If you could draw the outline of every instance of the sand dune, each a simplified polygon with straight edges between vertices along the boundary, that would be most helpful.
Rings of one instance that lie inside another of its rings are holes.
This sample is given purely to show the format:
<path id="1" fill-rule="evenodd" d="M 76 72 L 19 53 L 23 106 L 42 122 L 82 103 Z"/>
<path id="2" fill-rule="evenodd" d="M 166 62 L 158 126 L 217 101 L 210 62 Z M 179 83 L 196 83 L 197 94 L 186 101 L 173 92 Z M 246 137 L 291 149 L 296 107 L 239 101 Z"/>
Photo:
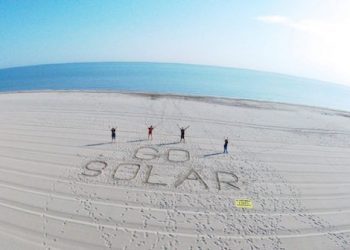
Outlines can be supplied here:
<path id="1" fill-rule="evenodd" d="M 345 112 L 284 104 L 218 98 L 165 95 L 77 92 L 36 92 L 30 93 L 8 93 L 0 95 L 0 249 L 350 249 L 350 114 Z M 186 132 L 186 143 L 179 143 L 179 131 L 177 124 L 190 127 Z M 243 198 L 251 200 L 253 208 L 236 207 L 234 201 Z M 156 125 L 152 142 L 147 140 L 147 125 Z M 111 126 L 118 126 L 116 144 L 110 141 Z M 222 154 L 224 137 L 229 137 L 229 155 Z"/>

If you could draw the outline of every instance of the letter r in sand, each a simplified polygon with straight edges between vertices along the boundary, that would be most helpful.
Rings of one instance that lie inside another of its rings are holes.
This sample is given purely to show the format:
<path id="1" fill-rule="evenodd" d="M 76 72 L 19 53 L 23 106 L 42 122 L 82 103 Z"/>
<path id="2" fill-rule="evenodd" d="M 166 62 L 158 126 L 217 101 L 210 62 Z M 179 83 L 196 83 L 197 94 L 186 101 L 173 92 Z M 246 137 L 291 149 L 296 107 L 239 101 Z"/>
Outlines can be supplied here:
<path id="1" fill-rule="evenodd" d="M 234 173 L 223 171 L 218 171 L 216 172 L 216 176 L 218 187 L 218 188 L 220 191 L 222 187 L 221 184 L 224 183 L 229 186 L 233 188 L 233 189 L 240 190 L 240 189 L 237 185 L 238 181 L 238 177 Z"/>

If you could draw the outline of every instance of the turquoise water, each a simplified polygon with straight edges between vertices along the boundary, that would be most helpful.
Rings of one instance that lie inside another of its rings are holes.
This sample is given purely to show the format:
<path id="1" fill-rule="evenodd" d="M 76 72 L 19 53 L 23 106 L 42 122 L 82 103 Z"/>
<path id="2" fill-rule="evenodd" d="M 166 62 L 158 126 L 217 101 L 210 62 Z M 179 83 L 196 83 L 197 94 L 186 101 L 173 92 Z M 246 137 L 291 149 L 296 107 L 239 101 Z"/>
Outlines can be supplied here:
<path id="1" fill-rule="evenodd" d="M 0 69 L 0 91 L 35 90 L 51 89 L 56 90 L 73 90 L 77 89 L 92 90 L 113 90 L 185 94 L 218 96 L 273 101 L 324 107 L 350 111 L 350 87 L 314 80 L 272 73 L 241 69 L 194 65 L 155 63 L 74 63 L 70 64 L 58 64 Z"/>

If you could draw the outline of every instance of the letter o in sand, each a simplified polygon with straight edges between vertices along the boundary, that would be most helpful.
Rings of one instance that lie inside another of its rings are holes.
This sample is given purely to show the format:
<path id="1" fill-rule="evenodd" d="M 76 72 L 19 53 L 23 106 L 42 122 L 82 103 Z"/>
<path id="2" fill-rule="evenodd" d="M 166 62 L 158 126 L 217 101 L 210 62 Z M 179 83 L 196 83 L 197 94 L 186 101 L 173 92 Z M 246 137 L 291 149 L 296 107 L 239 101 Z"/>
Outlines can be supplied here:
<path id="1" fill-rule="evenodd" d="M 185 162 L 190 160 L 190 155 L 189 151 L 182 149 L 169 149 L 168 152 L 167 157 L 168 161 L 173 162 Z"/>
<path id="2" fill-rule="evenodd" d="M 134 157 L 141 160 L 151 160 L 159 157 L 158 154 L 158 150 L 152 147 L 139 147 L 135 152 Z"/>
<path id="3" fill-rule="evenodd" d="M 118 165 L 114 171 L 112 178 L 115 180 L 130 180 L 134 179 L 137 175 L 140 169 L 140 164 L 134 163 L 122 163 Z M 119 171 L 122 169 L 126 170 L 123 172 Z M 118 177 L 116 177 L 117 173 L 118 171 Z"/>

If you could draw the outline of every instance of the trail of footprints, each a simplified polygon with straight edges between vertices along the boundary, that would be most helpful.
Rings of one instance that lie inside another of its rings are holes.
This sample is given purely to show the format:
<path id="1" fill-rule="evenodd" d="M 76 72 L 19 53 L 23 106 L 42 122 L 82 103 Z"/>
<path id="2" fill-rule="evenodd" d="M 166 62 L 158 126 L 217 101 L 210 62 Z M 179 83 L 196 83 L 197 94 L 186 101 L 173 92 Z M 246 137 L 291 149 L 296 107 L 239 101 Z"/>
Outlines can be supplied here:
<path id="1" fill-rule="evenodd" d="M 214 219 L 223 226 L 223 232 L 228 235 L 241 235 L 251 249 L 259 249 L 255 240 L 248 235 L 270 235 L 264 249 L 283 249 L 283 245 L 278 236 L 278 231 L 283 230 L 294 233 L 299 231 L 285 228 L 280 224 L 282 215 L 265 217 L 252 213 L 237 213 L 232 208 L 232 204 L 227 203 L 226 197 L 198 193 L 194 194 L 188 194 L 184 193 L 180 195 L 174 194 L 172 199 L 154 199 L 155 195 L 145 191 L 142 196 L 148 199 L 149 203 L 166 211 L 166 216 L 162 222 L 153 215 L 151 209 L 147 207 L 141 210 L 143 218 L 141 229 L 147 229 L 150 221 L 158 221 L 165 225 L 164 229 L 169 235 L 159 235 L 157 240 L 152 244 L 154 248 L 159 248 L 158 243 L 163 244 L 164 248 L 173 249 L 179 245 L 179 240 L 176 234 L 178 230 L 178 220 L 182 217 L 187 224 L 196 226 L 194 232 L 197 238 L 194 245 L 205 246 L 210 241 L 222 249 L 230 249 L 230 243 L 239 244 L 237 240 L 225 240 L 215 236 L 215 228 L 211 227 L 210 219 Z M 279 179 L 280 181 L 273 190 L 266 185 L 249 185 L 245 187 L 247 193 L 265 209 L 277 211 L 292 211 L 297 213 L 294 219 L 311 226 L 318 232 L 332 231 L 332 225 L 315 215 L 308 214 L 298 198 L 299 191 L 281 176 L 269 167 L 250 156 L 249 160 L 242 156 L 232 156 L 230 167 L 234 168 L 240 176 L 247 181 L 252 182 L 259 180 L 272 181 Z M 141 248 L 146 245 L 149 235 L 146 231 L 144 237 L 140 238 L 135 230 L 127 229 L 128 223 L 125 219 L 129 209 L 128 202 L 140 203 L 139 197 L 131 190 L 125 198 L 125 207 L 119 222 L 101 212 L 93 201 L 99 199 L 97 193 L 89 193 L 79 182 L 85 183 L 86 179 L 78 175 L 75 170 L 70 170 L 65 175 L 70 177 L 70 189 L 81 206 L 74 213 L 89 217 L 96 226 L 96 230 L 105 247 L 109 249 L 113 248 L 113 240 L 118 238 L 118 227 L 123 225 L 129 236 L 129 247 L 124 245 L 124 249 L 132 249 L 132 245 Z M 48 226 L 49 220 L 45 214 L 48 212 L 49 204 L 52 199 L 51 193 L 49 193 L 45 204 L 43 216 L 43 245 L 47 250 L 51 249 L 50 242 L 56 240 L 48 235 Z M 200 206 L 211 211 L 219 211 L 216 215 L 210 217 L 208 213 L 202 211 L 191 215 L 178 211 L 176 199 L 185 200 L 189 207 L 196 207 Z M 328 233 L 327 237 L 341 249 L 346 249 L 349 244 L 349 235 Z M 278 194 L 285 194 L 287 190 L 290 199 L 281 201 L 273 198 Z M 105 221 L 116 226 L 113 234 L 103 226 Z M 262 194 L 265 197 L 272 197 L 273 204 L 266 204 L 266 199 L 261 199 Z M 67 220 L 62 223 L 61 233 L 64 234 Z M 51 192 L 55 193 L 55 183 L 53 183 Z"/>
<path id="2" fill-rule="evenodd" d="M 190 249 L 204 249 L 211 244 L 220 249 L 230 249 L 234 246 L 242 245 L 242 248 L 261 249 L 260 240 L 250 236 L 255 235 L 268 236 L 267 240 L 262 244 L 263 249 L 284 249 L 283 242 L 278 236 L 278 232 L 287 232 L 291 234 L 302 234 L 301 230 L 286 228 L 283 224 L 283 215 L 266 216 L 246 210 L 240 211 L 233 208 L 232 201 L 236 193 L 219 196 L 216 192 L 198 193 L 175 192 L 171 197 L 160 192 L 155 193 L 147 192 L 134 192 L 132 187 L 126 193 L 123 209 L 119 217 L 108 214 L 94 202 L 100 199 L 98 192 L 89 192 L 81 183 L 106 183 L 106 179 L 98 179 L 92 182 L 79 175 L 74 168 L 63 173 L 62 177 L 69 178 L 69 188 L 79 206 L 67 220 L 62 221 L 59 231 L 63 239 L 70 219 L 77 215 L 88 217 L 96 227 L 96 232 L 99 236 L 100 242 L 105 248 L 110 249 L 117 247 L 113 242 L 118 242 L 121 230 L 128 235 L 129 242 L 122 249 L 144 249 L 149 243 L 147 239 L 151 239 L 151 234 L 155 234 L 154 240 L 151 244 L 150 248 L 176 249 L 181 243 L 178 233 L 183 225 L 191 225 L 192 234 L 195 238 Z M 205 160 L 195 157 L 191 158 L 191 162 L 202 167 L 201 171 L 208 171 L 214 163 L 224 169 L 234 170 L 242 181 L 242 193 L 237 193 L 247 195 L 266 212 L 293 212 L 295 220 L 301 223 L 312 227 L 315 232 L 323 233 L 329 231 L 326 236 L 339 249 L 348 249 L 350 242 L 350 234 L 340 233 L 330 233 L 334 230 L 332 225 L 318 216 L 308 213 L 306 208 L 299 199 L 300 191 L 290 183 L 281 175 L 271 167 L 261 161 L 246 148 L 242 147 L 240 153 L 224 158 L 227 165 L 222 164 L 221 158 Z M 55 193 L 55 184 L 54 182 L 45 202 L 42 217 L 42 245 L 48 250 L 53 248 L 59 240 L 50 234 L 50 219 L 45 215 L 49 213 L 50 202 L 54 199 L 50 193 Z M 133 210 L 132 204 L 143 206 L 142 200 L 147 203 L 140 211 L 142 219 L 138 227 L 146 231 L 142 235 L 130 225 L 127 219 Z M 98 159 L 113 159 L 113 154 L 108 156 L 100 155 L 88 157 L 76 156 L 82 158 L 82 162 Z M 128 160 L 137 144 L 123 147 L 124 155 L 123 160 Z M 219 224 L 222 230 L 221 234 L 228 236 L 242 236 L 242 240 L 238 237 L 228 238 L 217 237 L 215 223 Z M 71 123 L 54 119 L 52 123 L 47 121 L 47 125 L 54 125 L 62 127 L 67 126 Z M 164 226 L 157 234 L 148 232 L 153 224 L 160 224 Z M 153 207 L 165 210 L 165 216 L 161 218 L 154 216 Z M 328 145 L 331 141 L 331 134 L 318 139 L 321 145 Z M 199 146 L 185 146 L 196 152 L 201 150 Z M 291 198 L 279 200 L 276 196 L 286 194 Z M 93 124 L 98 124 L 99 120 L 95 117 L 89 121 Z M 185 209 L 178 208 L 179 203 L 188 205 Z M 266 183 L 277 181 L 273 188 Z M 254 185 L 254 183 L 264 180 L 265 184 Z M 103 225 L 110 225 L 116 229 L 112 230 Z M 97 110 L 103 110 L 100 103 Z M 210 135 L 210 129 L 204 130 Z M 115 150 L 121 150 L 117 144 Z M 190 213 L 185 213 L 191 207 Z M 114 189 L 118 192 L 117 184 Z M 111 177 L 111 171 L 107 174 Z M 164 137 L 162 141 L 167 141 Z M 215 144 L 210 145 L 215 148 Z"/>
<path id="3" fill-rule="evenodd" d="M 315 229 L 316 232 L 320 232 L 331 231 L 333 227 L 328 222 L 321 218 L 315 215 L 311 214 L 305 214 L 306 210 L 298 198 L 299 191 L 285 180 L 282 176 L 275 172 L 270 171 L 273 173 L 272 177 L 276 177 L 281 180 L 281 184 L 275 184 L 277 194 L 284 194 L 287 189 L 291 197 L 291 198 L 282 203 L 276 199 L 275 208 L 277 210 L 283 211 L 284 210 L 288 211 L 297 212 L 297 215 L 295 219 L 310 226 Z M 337 245 L 341 249 L 347 250 L 350 245 L 350 241 L 346 240 L 346 238 L 340 234 L 327 233 L 327 237 Z M 254 173 L 257 173 L 257 178 L 263 178 L 267 176 L 264 171 L 264 176 L 260 175 L 259 177 L 259 172 L 262 173 L 262 172 L 258 170 L 272 170 L 264 164 L 260 163 L 256 160 L 256 164 L 250 164 L 246 159 L 245 162 L 246 164 L 251 165 L 252 169 L 255 169 Z M 270 194 L 272 198 L 276 193 L 273 192 L 269 193 L 264 190 L 263 186 L 259 186 L 259 188 L 256 193 L 259 193 L 267 195 Z M 278 238 L 277 241 L 278 245 L 276 245 L 274 249 L 280 249 L 280 242 Z M 279 228 L 278 221 L 277 223 L 270 228 Z M 250 163 L 254 158 L 252 155 L 250 158 Z M 254 191 L 253 190 L 250 192 L 254 193 Z M 291 230 L 287 229 L 288 230 L 292 232 Z"/>

